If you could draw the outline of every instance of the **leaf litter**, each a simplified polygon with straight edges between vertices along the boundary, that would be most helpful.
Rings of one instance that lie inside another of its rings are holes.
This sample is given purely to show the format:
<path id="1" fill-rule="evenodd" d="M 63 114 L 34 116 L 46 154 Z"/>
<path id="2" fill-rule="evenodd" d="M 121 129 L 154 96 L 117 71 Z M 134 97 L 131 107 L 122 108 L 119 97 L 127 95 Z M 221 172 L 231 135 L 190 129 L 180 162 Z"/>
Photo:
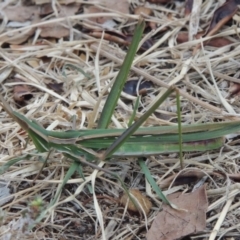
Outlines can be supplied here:
<path id="1" fill-rule="evenodd" d="M 115 79 L 140 14 L 147 22 L 142 42 L 148 42 L 147 47 L 139 49 L 129 77 L 131 95 L 137 95 L 137 84 L 132 84 L 130 79 L 142 77 L 143 81 L 152 83 L 151 91 L 141 97 L 135 118 L 139 118 L 153 101 L 158 93 L 173 80 L 181 91 L 182 122 L 186 124 L 223 121 L 239 118 L 239 40 L 239 1 L 185 1 L 185 5 L 178 1 L 159 0 L 143 1 L 60 1 L 37 0 L 25 1 L 2 1 L 0 6 L 2 22 L 0 40 L 1 48 L 1 91 L 12 107 L 50 130 L 86 129 L 91 121 L 92 128 L 98 124 L 92 117 L 92 112 L 99 103 L 101 107 L 108 91 L 106 86 Z M 57 153 L 51 153 L 48 164 L 44 168 L 37 180 L 33 182 L 46 156 L 39 154 L 28 155 L 35 148 L 31 142 L 25 147 L 28 138 L 17 125 L 9 119 L 1 107 L 1 152 L 0 165 L 7 163 L 13 157 L 25 156 L 23 162 L 12 166 L 0 176 L 8 186 L 7 200 L 2 199 L 0 238 L 10 239 L 16 234 L 24 239 L 45 238 L 60 239 L 59 233 L 67 239 L 144 239 L 148 236 L 155 240 L 156 235 L 151 235 L 153 230 L 160 236 L 160 232 L 177 239 L 187 235 L 191 239 L 206 239 L 220 237 L 235 239 L 239 236 L 239 135 L 228 136 L 225 145 L 219 150 L 203 153 L 185 153 L 184 158 L 186 172 L 181 173 L 178 154 L 165 154 L 148 158 L 148 166 L 151 173 L 173 203 L 183 209 L 192 209 L 188 212 L 176 211 L 162 204 L 145 181 L 135 160 L 123 158 L 104 167 L 118 173 L 123 181 L 131 188 L 138 189 L 141 199 L 148 195 L 149 206 L 146 212 L 146 218 L 140 218 L 138 212 L 124 211 L 125 206 L 108 203 L 99 200 L 99 209 L 102 213 L 104 232 L 100 226 L 93 202 L 86 205 L 81 204 L 92 196 L 92 191 L 118 199 L 124 195 L 121 186 L 114 178 L 102 172 L 98 172 L 94 190 L 87 184 L 93 177 L 91 168 L 84 167 L 85 183 L 78 173 L 68 182 L 51 214 L 34 229 L 28 231 L 29 223 L 34 221 L 35 215 L 54 198 L 56 190 L 62 182 L 62 176 L 68 171 L 69 161 Z M 145 126 L 176 125 L 176 98 L 169 98 L 144 124 Z M 136 96 L 131 96 L 131 102 L 118 101 L 111 128 L 126 127 L 133 112 Z M 236 114 L 230 114 L 219 99 L 213 80 L 215 80 L 219 91 L 224 100 L 235 110 Z M 191 193 L 197 181 L 205 180 L 205 185 Z M 11 80 L 19 77 L 24 83 L 22 89 Z M 17 93 L 17 99 L 25 98 L 20 107 L 14 100 Z M 205 193 L 200 195 L 204 200 L 200 206 L 198 197 L 199 190 Z M 93 46 L 98 46 L 101 41 L 101 47 L 99 56 Z M 174 225 L 183 227 L 178 231 L 172 231 Z M 206 61 L 210 61 L 211 69 L 206 68 Z M 102 92 L 102 99 L 99 95 L 97 84 Z M 36 196 L 41 196 L 42 202 L 36 201 Z M 33 96 L 26 100 L 24 94 Z M 34 96 L 29 86 L 34 88 Z M 163 214 L 168 221 L 163 222 Z M 74 67 L 64 68 L 67 64 Z M 186 69 L 186 58 L 189 63 Z"/>
<path id="2" fill-rule="evenodd" d="M 180 193 L 176 193 L 168 195 L 168 199 L 183 210 L 177 210 L 173 209 L 167 205 L 163 204 L 163 210 L 158 214 L 154 220 L 150 229 L 147 234 L 147 240 L 174 240 L 179 239 L 190 234 L 195 234 L 205 229 L 206 221 L 206 213 L 208 204 L 205 186 L 203 186 L 191 193 L 185 194 Z"/>

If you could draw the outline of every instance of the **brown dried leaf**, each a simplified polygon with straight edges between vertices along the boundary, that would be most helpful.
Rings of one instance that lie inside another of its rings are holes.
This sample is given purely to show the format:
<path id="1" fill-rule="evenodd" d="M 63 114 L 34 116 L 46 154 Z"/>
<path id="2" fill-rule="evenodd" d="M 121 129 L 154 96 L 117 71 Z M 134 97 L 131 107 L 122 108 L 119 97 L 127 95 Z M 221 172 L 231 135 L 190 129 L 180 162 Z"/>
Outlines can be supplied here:
<path id="1" fill-rule="evenodd" d="M 23 3 L 21 4 L 27 6 L 34 5 L 34 0 L 22 0 L 21 2 Z"/>
<path id="2" fill-rule="evenodd" d="M 13 98 L 16 102 L 20 103 L 21 102 L 25 102 L 23 101 L 28 100 L 33 97 L 33 96 L 28 86 L 26 85 L 16 85 L 18 86 L 14 86 L 13 93 Z"/>
<path id="3" fill-rule="evenodd" d="M 40 27 L 41 31 L 42 30 L 40 34 L 42 38 L 43 37 L 49 37 L 60 38 L 68 36 L 70 33 L 70 32 L 69 28 L 62 25 L 63 24 L 68 25 L 68 22 L 66 21 L 59 23 L 54 23 L 45 25 Z M 58 16 L 59 18 L 64 17 L 68 17 L 73 15 L 78 11 L 80 4 L 76 3 L 77 4 L 74 4 L 63 6 L 60 7 Z"/>
<path id="4" fill-rule="evenodd" d="M 120 0 L 122 1 L 116 0 L 90 0 L 88 1 L 89 3 L 94 2 L 95 7 L 96 5 L 100 5 L 109 9 L 121 12 L 122 13 L 128 14 L 129 12 L 129 4 L 127 0 Z M 103 10 L 99 11 L 102 12 L 102 11 Z"/>
<path id="5" fill-rule="evenodd" d="M 34 21 L 38 18 L 40 10 L 39 7 L 35 6 L 20 6 L 16 5 L 14 6 L 9 6 L 7 7 L 2 10 L 4 15 L 7 17 L 8 21 L 24 22 L 29 21 Z M 1 18 L 4 16 L 0 15 L 0 19 Z"/>
<path id="6" fill-rule="evenodd" d="M 121 33 L 113 31 L 105 31 L 104 34 L 103 38 L 106 40 L 114 42 L 121 44 L 128 45 L 131 43 L 129 42 L 128 42 L 125 35 Z M 92 31 L 88 34 L 96 38 L 101 38 L 102 36 L 102 31 Z"/>
<path id="7" fill-rule="evenodd" d="M 106 11 L 95 6 L 90 6 L 86 8 L 84 8 L 84 12 L 85 14 L 98 13 L 102 13 L 106 12 Z M 110 17 L 104 17 L 100 16 L 102 17 L 93 17 L 89 18 L 90 21 L 95 22 L 99 24 L 103 24 L 104 23 L 110 19 L 112 18 Z"/>
<path id="8" fill-rule="evenodd" d="M 148 22 L 148 26 L 153 30 L 157 28 L 157 23 L 153 22 Z M 163 29 L 165 28 L 161 29 L 165 31 L 167 28 Z"/>
<path id="9" fill-rule="evenodd" d="M 133 36 L 129 35 L 124 35 L 123 33 L 114 31 L 105 31 L 103 37 L 106 40 L 120 44 L 122 44 L 127 45 L 127 46 L 131 44 Z M 153 41 L 150 39 L 148 39 L 142 44 L 140 49 L 142 50 L 146 50 L 150 48 L 153 44 Z M 97 38 L 101 38 L 102 36 L 102 31 L 96 30 L 89 32 L 89 35 L 94 37 Z"/>
<path id="10" fill-rule="evenodd" d="M 150 16 L 152 13 L 152 9 L 142 6 L 140 6 L 134 9 L 134 14 L 137 15 L 141 15 Z"/>
<path id="11" fill-rule="evenodd" d="M 206 32 L 203 36 L 204 37 L 208 36 L 212 36 L 227 22 L 234 16 L 238 9 L 237 4 L 239 4 L 240 1 L 238 0 L 227 0 L 224 4 L 215 11 L 209 27 Z M 198 52 L 197 51 L 201 46 L 201 44 L 198 44 L 193 51 L 193 55 L 194 55 Z"/>
<path id="12" fill-rule="evenodd" d="M 221 47 L 229 45 L 233 43 L 232 41 L 226 38 L 222 37 L 218 37 L 214 38 L 208 41 L 204 42 L 204 45 L 215 47 Z M 177 42 L 180 43 L 188 42 L 189 41 L 188 37 L 188 33 L 186 32 L 180 32 L 177 37 Z M 199 39 L 203 34 L 204 33 L 199 33 L 195 36 L 197 40 L 198 39 Z"/>
<path id="13" fill-rule="evenodd" d="M 185 7 L 185 16 L 187 16 L 191 14 L 193 5 L 193 0 L 186 0 Z"/>
<path id="14" fill-rule="evenodd" d="M 107 8 L 110 9 L 124 13 L 129 14 L 129 4 L 127 0 L 120 0 L 122 1 L 116 0 L 89 0 L 90 4 L 92 2 L 94 2 L 94 4 L 95 5 L 84 8 L 84 13 L 103 13 L 108 11 L 98 7 L 99 5 Z M 113 18 L 111 17 L 91 17 L 93 18 L 89 18 L 89 20 L 95 22 L 99 24 L 103 24 L 107 21 Z"/>
<path id="15" fill-rule="evenodd" d="M 48 83 L 50 84 L 46 84 L 49 88 L 55 92 L 60 94 L 61 93 L 63 92 L 63 83 Z"/>
<path id="16" fill-rule="evenodd" d="M 10 34 L 1 36 L 0 38 L 0 42 L 3 43 L 15 44 L 16 45 L 20 44 L 26 41 L 29 37 L 33 35 L 35 31 L 35 28 L 29 28 L 31 29 L 21 30 L 17 31 L 19 32 L 14 32 L 14 34 Z"/>
<path id="17" fill-rule="evenodd" d="M 47 15 L 53 12 L 51 4 L 46 4 L 42 6 L 11 6 L 7 7 L 3 10 L 3 14 L 6 15 L 7 19 L 11 21 L 23 22 L 30 21 L 29 25 L 36 23 L 40 21 L 40 15 Z M 66 22 L 47 24 L 42 26 L 39 28 L 43 31 L 40 32 L 41 37 L 48 37 L 61 38 L 69 35 L 70 32 L 67 21 Z M 23 31 L 19 30 L 19 34 L 15 32 L 13 35 L 4 35 L 0 38 L 0 42 L 6 42 L 12 44 L 20 44 L 28 39 L 35 32 L 35 28 L 30 28 Z M 58 18 L 71 16 L 75 14 L 78 10 L 80 6 L 80 3 L 71 4 L 62 6 L 59 6 L 58 13 Z M 66 27 L 62 25 L 65 23 Z"/>
<path id="18" fill-rule="evenodd" d="M 206 225 L 206 212 L 208 205 L 205 186 L 203 186 L 193 192 L 186 194 L 176 193 L 169 195 L 168 198 L 172 203 L 178 206 L 178 208 L 188 210 L 186 211 L 176 210 L 170 207 L 169 205 L 163 204 L 163 210 L 158 214 L 153 223 L 150 229 L 147 234 L 147 240 L 172 240 L 179 239 L 185 236 L 190 234 L 197 233 L 204 230 Z"/>
<path id="19" fill-rule="evenodd" d="M 178 41 L 176 42 L 180 44 L 183 43 L 188 42 L 189 41 L 189 37 L 187 32 L 179 32 L 176 39 Z"/>
<path id="20" fill-rule="evenodd" d="M 144 41 L 140 48 L 142 50 L 147 50 L 152 47 L 154 43 L 152 39 L 146 39 L 148 40 Z M 129 46 L 132 41 L 133 36 L 131 35 L 126 36 L 127 38 L 127 40 L 129 44 Z"/>
<path id="21" fill-rule="evenodd" d="M 123 195 L 120 200 L 120 204 L 123 206 L 125 206 L 128 202 L 128 207 L 127 205 L 128 210 L 135 212 L 141 212 L 141 208 L 142 208 L 147 216 L 150 211 L 152 206 L 152 204 L 148 198 L 141 193 L 138 189 L 131 189 L 129 192 L 132 196 L 137 204 L 140 204 L 141 207 L 136 208 L 136 207 L 129 199 L 128 195 L 125 192 Z"/>
<path id="22" fill-rule="evenodd" d="M 42 4 L 40 7 L 40 16 L 45 16 L 54 12 L 54 9 L 53 9 L 51 1 L 48 3 Z M 63 6 L 64 5 L 67 5 L 71 4 L 72 6 L 76 6 L 77 10 L 78 10 L 81 5 L 82 4 L 75 4 L 74 5 L 75 1 L 62 1 Z M 64 6 L 63 7 L 61 11 L 61 9 L 58 4 L 57 6 L 56 4 L 56 8 L 58 12 L 62 11 L 64 10 Z M 66 9 L 70 8 L 70 7 L 69 5 Z"/>
<path id="23" fill-rule="evenodd" d="M 6 17 L 8 21 L 12 21 L 20 23 L 26 23 L 28 20 L 28 25 L 30 25 L 39 22 L 39 7 L 33 6 L 20 6 L 16 5 L 18 6 L 9 6 L 5 8 L 2 10 L 2 14 L 0 16 L 0 20 L 4 16 Z M 20 44 L 25 41 L 34 33 L 35 29 L 36 28 L 28 28 L 30 29 L 20 30 L 17 32 L 7 34 L 3 34 L 0 38 L 0 42 L 2 43 L 6 42 L 12 44 Z"/>
<path id="24" fill-rule="evenodd" d="M 204 35 L 204 37 L 207 36 L 211 36 L 215 34 L 222 26 L 232 18 L 237 11 L 238 8 L 235 0 L 228 0 L 220 7 L 215 11 L 209 27 Z"/>
<path id="25" fill-rule="evenodd" d="M 140 6 L 134 9 L 134 13 L 135 15 L 146 16 L 151 16 L 153 12 L 152 13 L 152 9 L 142 6 Z M 147 22 L 147 25 L 152 29 L 156 29 L 157 27 L 157 23 L 153 22 Z"/>
<path id="26" fill-rule="evenodd" d="M 40 37 L 53 37 L 60 38 L 64 37 L 69 36 L 70 31 L 69 28 L 67 28 L 63 26 L 57 24 L 55 25 L 47 26 L 41 27 L 42 31 L 40 35 L 42 36 Z"/>
<path id="27" fill-rule="evenodd" d="M 34 51 L 34 50 L 36 51 L 41 49 L 45 49 L 45 48 L 49 47 L 49 44 L 45 43 L 42 41 L 38 41 L 34 44 L 30 44 L 18 45 L 13 45 L 15 44 L 10 45 L 10 48 L 14 50 L 30 51 Z"/>
<path id="28" fill-rule="evenodd" d="M 49 4 L 45 4 L 41 5 L 40 12 L 40 16 L 43 16 L 53 13 L 54 11 L 52 7 L 52 5 L 50 2 Z M 58 6 L 55 7 L 59 10 Z"/>
<path id="29" fill-rule="evenodd" d="M 231 82 L 230 85 L 229 89 L 230 97 L 237 96 L 239 96 L 240 94 L 240 84 L 239 83 L 235 83 Z"/>
<path id="30" fill-rule="evenodd" d="M 33 68 L 36 69 L 38 68 L 40 63 L 39 64 L 39 60 L 29 60 L 25 62 L 27 63 L 27 64 Z"/>
<path id="31" fill-rule="evenodd" d="M 235 173 L 237 174 L 227 174 L 228 177 L 235 182 L 240 182 L 240 173 Z"/>
<path id="32" fill-rule="evenodd" d="M 232 41 L 226 38 L 222 37 L 217 37 L 212 39 L 208 41 L 207 41 L 205 45 L 216 47 L 220 47 L 218 48 L 223 47 L 229 45 L 233 43 Z"/>

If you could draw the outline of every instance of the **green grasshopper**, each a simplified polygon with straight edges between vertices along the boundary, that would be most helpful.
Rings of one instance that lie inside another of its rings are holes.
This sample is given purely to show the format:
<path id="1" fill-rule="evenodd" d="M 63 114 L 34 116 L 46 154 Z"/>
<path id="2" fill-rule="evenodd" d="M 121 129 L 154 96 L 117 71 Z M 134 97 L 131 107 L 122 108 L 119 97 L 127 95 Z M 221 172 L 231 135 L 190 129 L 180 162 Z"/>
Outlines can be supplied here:
<path id="1" fill-rule="evenodd" d="M 73 130 L 64 132 L 56 131 L 48 131 L 33 120 L 30 120 L 20 113 L 13 111 L 0 93 L 0 98 L 3 107 L 8 113 L 27 133 L 33 142 L 39 152 L 48 152 L 53 149 L 62 153 L 74 162 L 69 169 L 69 173 L 64 179 L 62 186 L 66 183 L 76 169 L 79 162 L 90 165 L 92 167 L 99 169 L 97 165 L 93 164 L 92 161 L 108 160 L 113 157 L 135 157 L 140 158 L 144 156 L 148 156 L 176 152 L 180 152 L 180 161 L 182 152 L 205 151 L 217 149 L 223 146 L 224 142 L 224 135 L 236 132 L 240 130 L 240 121 L 185 125 L 181 126 L 180 115 L 180 107 L 178 106 L 178 126 L 170 126 L 148 127 L 142 128 L 140 127 L 147 119 L 166 98 L 175 92 L 178 94 L 178 89 L 174 87 L 170 87 L 162 96 L 158 98 L 152 106 L 133 124 L 127 129 L 106 129 L 108 126 L 127 77 L 141 38 L 144 27 L 144 23 L 140 21 L 137 27 L 131 44 L 122 66 L 109 94 L 99 120 L 98 129 L 82 130 Z M 59 191 L 56 196 L 52 204 L 56 201 Z M 109 173 L 109 171 L 101 168 L 101 170 Z M 159 195 L 164 201 L 164 196 Z M 151 175 L 147 180 L 151 181 Z M 159 192 L 157 188 L 154 188 L 156 192 Z M 180 101 L 178 98 L 178 105 Z"/>
<path id="2" fill-rule="evenodd" d="M 111 157 L 132 157 L 158 155 L 164 153 L 178 152 L 186 151 L 190 152 L 195 151 L 205 151 L 220 148 L 224 142 L 223 136 L 240 130 L 240 121 L 216 123 L 197 124 L 181 126 L 180 115 L 178 113 L 178 126 L 167 126 L 140 128 L 141 124 L 145 121 L 166 98 L 175 92 L 179 92 L 177 88 L 171 87 L 161 96 L 143 116 L 127 129 L 107 129 L 121 92 L 125 83 L 141 38 L 144 27 L 144 22 L 140 20 L 136 28 L 131 45 L 125 59 L 104 106 L 98 125 L 98 129 L 70 131 L 66 132 L 48 131 L 35 122 L 12 110 L 8 103 L 4 99 L 0 94 L 0 99 L 4 108 L 12 118 L 20 124 L 23 129 L 25 129 L 39 152 L 47 152 L 51 149 L 55 149 L 67 155 L 76 160 L 80 156 L 84 157 L 87 161 L 94 160 L 105 160 Z M 178 98 L 178 105 L 180 101 Z"/>
<path id="3" fill-rule="evenodd" d="M 8 105 L 0 94 L 0 98 L 3 103 L 4 100 L 4 107 L 13 118 L 26 130 L 39 152 L 48 152 L 51 148 L 64 153 L 73 157 L 82 156 L 89 160 L 94 159 L 104 160 L 104 150 L 108 149 L 116 139 L 120 137 L 126 129 L 102 129 L 67 131 L 68 132 L 48 131 L 35 122 L 16 112 L 6 108 Z M 112 157 L 132 157 L 158 155 L 160 154 L 167 153 L 177 152 L 179 148 L 179 141 L 178 126 L 161 126 L 159 127 L 154 127 L 140 128 L 112 154 Z M 236 132 L 240 130 L 240 121 L 235 121 L 231 122 L 211 123 L 202 124 L 182 125 L 182 138 L 183 152 L 204 151 L 216 149 L 222 146 L 224 142 L 223 136 L 227 134 Z"/>

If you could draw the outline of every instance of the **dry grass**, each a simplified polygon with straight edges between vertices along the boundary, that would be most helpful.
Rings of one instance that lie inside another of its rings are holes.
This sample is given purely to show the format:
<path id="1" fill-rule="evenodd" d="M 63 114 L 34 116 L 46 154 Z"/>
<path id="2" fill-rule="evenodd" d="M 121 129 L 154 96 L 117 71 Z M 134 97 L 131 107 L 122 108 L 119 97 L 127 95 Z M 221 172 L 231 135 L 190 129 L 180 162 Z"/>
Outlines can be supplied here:
<path id="1" fill-rule="evenodd" d="M 10 191 L 6 200 L 0 198 L 2 225 L 0 229 L 1 239 L 145 239 L 146 225 L 149 227 L 157 213 L 161 210 L 161 203 L 149 186 L 134 159 L 122 159 L 108 163 L 101 163 L 101 166 L 119 174 L 129 188 L 137 188 L 150 197 L 154 205 L 147 220 L 128 212 L 116 202 L 123 192 L 121 185 L 111 176 L 84 166 L 85 181 L 77 174 L 68 182 L 60 196 L 57 203 L 43 221 L 37 224 L 31 232 L 26 229 L 34 218 L 34 212 L 39 211 L 28 206 L 37 196 L 43 200 L 44 209 L 53 198 L 70 164 L 68 160 L 58 153 L 51 153 L 47 165 L 37 180 L 32 182 L 42 165 L 42 160 L 47 156 L 34 152 L 34 146 L 31 142 L 24 148 L 28 138 L 1 108 L 0 117 L 1 137 L 0 166 L 12 158 L 29 153 L 34 153 L 30 159 L 25 159 L 1 175 L 1 192 Z M 1 49 L 0 71 L 1 92 L 14 109 L 51 130 L 61 130 L 95 128 L 99 114 L 105 101 L 109 82 L 113 81 L 119 71 L 126 48 L 117 44 L 91 37 L 76 28 L 71 28 L 70 40 L 43 40 L 41 45 L 36 46 L 37 34 L 27 44 Z M 181 90 L 182 121 L 186 124 L 224 120 L 238 118 L 240 110 L 238 97 L 230 97 L 229 90 L 231 82 L 238 82 L 240 55 L 238 22 L 233 19 L 234 26 L 225 26 L 219 31 L 218 36 L 226 36 L 234 42 L 230 45 L 219 48 L 204 46 L 192 57 L 192 49 L 202 40 L 194 40 L 178 45 L 175 40 L 179 31 L 187 25 L 187 21 L 174 4 L 169 4 L 167 8 L 149 4 L 154 13 L 147 21 L 152 21 L 158 24 L 157 30 L 149 33 L 148 38 L 155 37 L 155 44 L 147 51 L 138 53 L 131 71 L 130 78 L 149 80 L 154 83 L 154 91 L 141 99 L 141 108 L 137 114 L 139 117 L 153 100 L 167 85 L 176 84 Z M 223 239 L 238 239 L 240 227 L 239 223 L 240 213 L 239 209 L 240 185 L 229 178 L 221 178 L 208 173 L 215 169 L 225 174 L 239 174 L 239 140 L 237 136 L 228 138 L 224 147 L 213 152 L 185 154 L 185 170 L 198 169 L 206 174 L 206 180 L 209 205 L 207 216 L 207 226 L 204 232 L 191 237 L 191 239 Z M 168 177 L 180 171 L 178 153 L 147 158 L 147 164 L 153 176 L 159 184 Z M 158 109 L 156 115 L 149 118 L 145 126 L 168 124 L 176 124 L 176 99 L 170 98 Z M 120 100 L 112 120 L 111 128 L 125 128 L 133 111 L 134 96 L 129 104 Z M 13 102 L 13 87 L 19 85 L 20 79 L 31 88 L 34 97 L 21 106 Z M 215 9 L 220 5 L 219 1 L 204 1 L 201 11 L 199 29 L 206 29 Z M 130 29 L 137 23 L 137 16 L 121 14 L 122 21 L 118 27 L 123 28 L 127 24 Z M 76 23 L 80 26 L 86 25 L 94 27 L 92 23 L 81 21 L 88 18 L 88 14 L 80 14 L 69 18 L 69 25 Z M 178 191 L 191 191 L 195 184 L 191 183 L 175 187 L 170 186 L 164 189 L 166 194 Z M 63 93 L 59 94 L 49 89 L 46 84 L 50 82 L 63 83 Z M 65 64 L 75 65 L 90 76 L 90 80 L 77 70 L 72 68 L 67 68 L 64 77 L 62 69 Z M 131 7 L 141 5 L 142 1 L 132 0 Z M 1 29 L 3 34 L 7 26 L 2 23 Z M 120 15 L 113 12 L 105 15 L 114 16 Z M 214 234 L 212 230 L 217 230 L 217 238 Z M 108 197 L 97 199 L 99 195 Z M 59 22 L 58 18 L 50 22 Z M 238 19 L 239 11 L 234 19 Z M 162 31 L 166 26 L 168 30 Z M 104 227 L 104 238 L 102 233 Z"/>

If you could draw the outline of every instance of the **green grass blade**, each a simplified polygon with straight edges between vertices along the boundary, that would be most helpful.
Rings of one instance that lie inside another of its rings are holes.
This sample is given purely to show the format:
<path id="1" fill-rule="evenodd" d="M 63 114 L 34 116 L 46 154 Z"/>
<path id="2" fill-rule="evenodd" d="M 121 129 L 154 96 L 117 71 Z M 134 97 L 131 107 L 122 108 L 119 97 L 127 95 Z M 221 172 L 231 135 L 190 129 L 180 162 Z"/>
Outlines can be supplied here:
<path id="1" fill-rule="evenodd" d="M 49 207 L 53 206 L 56 202 L 59 196 L 62 191 L 63 188 L 67 182 L 72 176 L 75 172 L 77 169 L 78 171 L 78 165 L 81 163 L 77 162 L 73 162 L 70 166 L 67 172 L 64 177 L 63 182 L 62 180 L 62 184 L 61 186 L 57 192 L 54 198 L 51 202 L 49 206 Z"/>
<path id="2" fill-rule="evenodd" d="M 62 71 L 63 75 L 63 76 L 67 78 L 66 72 L 65 71 L 67 67 L 73 68 L 74 69 L 78 71 L 84 75 L 88 80 L 92 78 L 91 77 L 89 74 L 85 73 L 85 71 L 78 67 L 74 65 L 70 64 L 65 64 L 63 67 Z"/>
<path id="3" fill-rule="evenodd" d="M 23 160 L 30 159 L 28 158 L 32 157 L 32 155 L 28 155 L 29 154 L 19 157 L 8 160 L 5 164 L 0 167 L 0 174 L 2 174 L 6 171 L 12 166 L 17 163 Z"/>
<path id="4" fill-rule="evenodd" d="M 67 172 L 62 182 L 62 185 L 61 186 L 55 195 L 54 199 L 51 201 L 48 207 L 48 209 L 47 209 L 41 213 L 35 221 L 35 223 L 39 223 L 46 215 L 49 210 L 56 202 L 59 196 L 62 191 L 63 188 L 67 182 L 78 168 L 79 162 L 73 162 Z"/>
<path id="5" fill-rule="evenodd" d="M 107 128 L 110 122 L 111 118 L 111 117 L 116 106 L 117 102 L 119 98 L 125 82 L 126 82 L 130 69 L 140 41 L 141 39 L 145 24 L 143 20 L 140 20 L 136 27 L 132 41 L 122 66 L 118 74 L 110 92 L 107 99 L 100 117 L 98 124 L 98 128 L 100 129 Z"/>
<path id="6" fill-rule="evenodd" d="M 151 108 L 147 110 L 147 112 L 143 115 L 130 127 L 116 140 L 113 143 L 106 151 L 104 157 L 105 158 L 109 158 L 117 149 L 121 147 L 124 143 L 147 119 L 156 109 L 159 105 L 163 103 L 168 96 L 174 91 L 174 88 L 169 88 L 152 106 Z"/>
<path id="7" fill-rule="evenodd" d="M 112 175 L 118 180 L 119 180 L 123 189 L 128 196 L 129 200 L 134 204 L 135 208 L 139 210 L 140 211 L 139 205 L 138 204 L 134 198 L 133 198 L 125 184 L 121 178 L 116 174 Z"/>
<path id="8" fill-rule="evenodd" d="M 86 180 L 84 174 L 83 173 L 83 169 L 81 164 L 78 164 L 77 167 L 76 172 L 78 172 L 81 178 L 85 181 Z"/>
<path id="9" fill-rule="evenodd" d="M 156 192 L 160 199 L 165 203 L 171 206 L 172 206 L 172 205 L 162 192 L 158 185 L 157 185 L 150 172 L 142 158 L 141 157 L 138 161 L 139 164 L 143 173 L 145 174 L 145 176 L 155 192 Z"/>
<path id="10" fill-rule="evenodd" d="M 48 153 L 45 159 L 44 160 L 42 165 L 38 173 L 35 177 L 33 181 L 34 182 L 37 180 L 40 175 L 47 164 L 47 162 L 53 150 L 54 149 L 50 149 L 48 152 Z"/>
<path id="11" fill-rule="evenodd" d="M 177 106 L 178 122 L 178 127 L 179 143 L 179 153 L 181 169 L 185 168 L 184 167 L 183 158 L 183 154 L 182 137 L 182 131 L 181 114 L 180 99 L 180 95 L 178 90 L 176 90 L 176 94 Z"/>
<path id="12" fill-rule="evenodd" d="M 128 127 L 132 125 L 133 122 L 136 115 L 136 113 L 138 109 L 140 100 L 140 96 L 138 96 L 134 105 L 133 113 L 130 118 L 128 123 Z"/>

